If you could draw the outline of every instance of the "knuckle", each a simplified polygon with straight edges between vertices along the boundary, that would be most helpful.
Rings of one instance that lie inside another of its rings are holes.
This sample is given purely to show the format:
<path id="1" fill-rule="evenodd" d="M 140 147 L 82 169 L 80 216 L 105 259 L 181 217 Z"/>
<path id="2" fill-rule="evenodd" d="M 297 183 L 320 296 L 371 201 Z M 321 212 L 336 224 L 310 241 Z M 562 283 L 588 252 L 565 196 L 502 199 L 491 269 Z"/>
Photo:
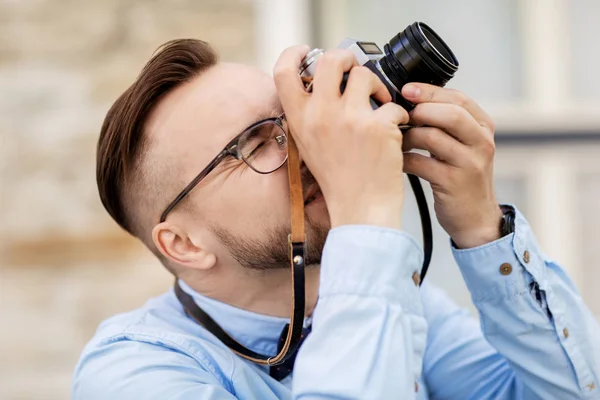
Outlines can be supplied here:
<path id="1" fill-rule="evenodd" d="M 480 175 L 484 175 L 487 170 L 488 170 L 488 166 L 490 165 L 490 159 L 482 154 L 480 152 L 479 155 L 475 155 L 472 159 L 471 161 L 472 165 L 472 170 L 475 174 Z"/>
<path id="2" fill-rule="evenodd" d="M 358 117 L 355 113 L 349 112 L 351 113 L 346 113 L 345 122 L 348 128 L 356 131 L 362 133 L 368 134 L 368 132 L 373 130 L 373 126 L 381 122 L 375 118 L 363 117 Z"/>
<path id="3" fill-rule="evenodd" d="M 344 57 L 344 53 L 342 53 L 339 49 L 336 49 L 325 52 L 318 60 L 317 69 L 320 65 L 322 68 L 326 68 L 337 67 L 343 64 Z"/>
<path id="4" fill-rule="evenodd" d="M 454 106 L 450 108 L 448 112 L 448 119 L 451 124 L 456 124 L 461 122 L 465 116 L 465 112 L 467 112 L 461 107 L 456 105 L 452 105 Z"/>
<path id="5" fill-rule="evenodd" d="M 492 135 L 494 134 L 496 128 L 495 125 L 494 121 L 490 118 L 484 122 L 486 126 L 489 130 Z"/>
<path id="6" fill-rule="evenodd" d="M 467 95 L 460 91 L 455 89 L 448 89 L 450 90 L 452 94 L 454 99 L 453 103 L 463 108 L 469 106 L 471 102 L 471 99 Z"/>
<path id="7" fill-rule="evenodd" d="M 423 143 L 424 144 L 426 148 L 435 148 L 438 141 L 437 133 L 435 129 L 433 128 L 428 128 L 423 131 L 421 136 Z"/>
<path id="8" fill-rule="evenodd" d="M 489 158 L 494 156 L 496 151 L 495 141 L 491 139 L 487 139 L 483 141 L 482 148 L 483 153 Z"/>
<path id="9" fill-rule="evenodd" d="M 354 58 L 354 54 L 350 50 L 344 49 L 333 49 L 328 51 L 321 55 L 317 61 L 316 68 L 316 74 L 319 70 L 328 69 L 334 69 L 338 70 L 343 68 L 346 63 L 348 59 Z"/>
<path id="10" fill-rule="evenodd" d="M 354 58 L 354 54 L 351 50 L 347 49 L 333 49 L 332 53 L 339 59 L 341 60 L 348 59 L 352 59 Z"/>
<path id="11" fill-rule="evenodd" d="M 479 175 L 483 175 L 486 169 L 486 165 L 487 165 L 485 161 L 481 159 L 478 159 L 474 161 L 474 171 Z"/>
<path id="12" fill-rule="evenodd" d="M 339 57 L 337 57 L 335 52 L 333 51 L 327 51 L 318 58 L 318 64 L 322 67 L 328 65 L 334 64 L 338 62 L 339 62 Z"/>
<path id="13" fill-rule="evenodd" d="M 322 74 L 324 69 L 325 70 L 331 68 L 335 61 L 334 56 L 329 53 L 325 53 L 318 58 L 316 62 L 315 71 L 315 76 Z"/>
<path id="14" fill-rule="evenodd" d="M 345 118 L 342 123 L 342 128 L 343 132 L 347 133 L 351 133 L 351 136 L 358 137 L 358 138 L 367 137 L 372 130 L 372 126 L 363 120 L 350 117 L 351 118 Z M 372 135 L 371 138 L 372 141 Z"/>

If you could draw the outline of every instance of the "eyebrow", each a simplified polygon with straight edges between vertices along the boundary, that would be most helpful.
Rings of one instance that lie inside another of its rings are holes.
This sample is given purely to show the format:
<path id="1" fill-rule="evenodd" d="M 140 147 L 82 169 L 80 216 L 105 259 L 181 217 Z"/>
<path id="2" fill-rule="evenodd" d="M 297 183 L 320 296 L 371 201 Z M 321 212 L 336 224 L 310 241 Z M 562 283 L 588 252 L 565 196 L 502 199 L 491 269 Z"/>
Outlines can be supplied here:
<path id="1" fill-rule="evenodd" d="M 271 118 L 275 118 L 281 115 L 283 111 L 281 104 L 277 95 L 274 95 L 271 99 L 267 108 L 258 114 L 255 120 L 246 126 L 248 127 L 257 123 L 263 120 Z"/>

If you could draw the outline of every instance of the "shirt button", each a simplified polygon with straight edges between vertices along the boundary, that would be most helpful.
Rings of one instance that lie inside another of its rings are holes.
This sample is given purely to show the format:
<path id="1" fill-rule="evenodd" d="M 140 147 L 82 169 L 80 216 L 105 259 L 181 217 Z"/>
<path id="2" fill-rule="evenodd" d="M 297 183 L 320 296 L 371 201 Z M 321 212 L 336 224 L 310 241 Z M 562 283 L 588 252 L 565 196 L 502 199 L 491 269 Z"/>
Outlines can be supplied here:
<path id="1" fill-rule="evenodd" d="M 512 265 L 508 263 L 503 263 L 500 267 L 500 273 L 503 275 L 507 275 L 511 274 L 512 270 Z"/>
<path id="2" fill-rule="evenodd" d="M 529 251 L 526 250 L 523 255 L 525 263 L 529 263 L 530 261 L 530 255 Z"/>
<path id="3" fill-rule="evenodd" d="M 565 338 L 565 339 L 569 337 L 569 332 L 567 328 L 564 328 L 563 330 L 563 334 Z"/>

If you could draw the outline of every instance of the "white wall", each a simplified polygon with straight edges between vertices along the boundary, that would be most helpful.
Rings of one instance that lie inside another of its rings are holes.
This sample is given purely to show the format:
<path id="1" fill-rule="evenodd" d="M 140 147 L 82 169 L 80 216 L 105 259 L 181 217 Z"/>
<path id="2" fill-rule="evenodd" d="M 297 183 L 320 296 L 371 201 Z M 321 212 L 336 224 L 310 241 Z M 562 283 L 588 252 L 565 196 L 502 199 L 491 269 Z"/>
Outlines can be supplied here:
<path id="1" fill-rule="evenodd" d="M 456 77 L 448 84 L 472 96 L 495 118 L 499 134 L 514 135 L 529 132 L 563 134 L 576 131 L 600 133 L 600 83 L 594 66 L 600 65 L 600 47 L 595 43 L 600 31 L 600 3 L 595 0 L 459 0 L 455 1 L 433 0 L 330 0 L 324 1 L 292 0 L 294 10 L 301 9 L 302 19 L 294 18 L 281 2 L 279 8 L 265 7 L 277 0 L 255 0 L 269 18 L 277 18 L 284 31 L 277 34 L 286 40 L 260 36 L 256 47 L 266 46 L 274 51 L 263 61 L 270 62 L 285 42 L 290 45 L 304 42 L 312 35 L 296 24 L 307 22 L 318 35 L 313 46 L 333 48 L 345 37 L 375 41 L 381 45 L 412 22 L 419 20 L 427 23 L 443 37 L 458 57 L 461 65 Z M 496 189 L 500 201 L 516 203 L 527 214 L 542 248 L 565 266 L 596 313 L 600 316 L 600 296 L 594 288 L 600 284 L 600 274 L 595 272 L 600 259 L 595 250 L 599 224 L 589 224 L 599 213 L 593 196 L 600 195 L 600 168 L 595 156 L 600 150 L 600 141 L 582 145 L 574 140 L 554 145 L 499 146 L 496 159 Z M 430 278 L 445 288 L 461 305 L 470 306 L 470 299 L 452 257 L 445 232 L 437 225 L 435 231 L 435 247 Z M 408 195 L 405 217 L 408 231 L 420 238 L 420 225 L 415 204 Z"/>

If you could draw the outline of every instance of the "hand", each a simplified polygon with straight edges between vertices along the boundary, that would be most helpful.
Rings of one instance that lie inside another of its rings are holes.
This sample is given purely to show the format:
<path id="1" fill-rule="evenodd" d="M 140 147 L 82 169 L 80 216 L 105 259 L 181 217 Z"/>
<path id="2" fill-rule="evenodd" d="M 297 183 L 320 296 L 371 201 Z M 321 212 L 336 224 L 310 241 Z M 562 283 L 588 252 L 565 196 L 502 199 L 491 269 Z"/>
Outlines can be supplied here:
<path id="1" fill-rule="evenodd" d="M 413 153 L 405 154 L 404 171 L 418 176 L 430 182 L 433 191 L 437 218 L 441 225 L 459 248 L 472 248 L 500 238 L 500 224 L 502 213 L 495 196 L 493 182 L 493 164 L 495 151 L 493 122 L 480 106 L 461 92 L 421 83 L 413 83 L 403 86 L 402 93 L 405 98 L 417 105 L 411 112 L 411 125 L 418 126 L 409 130 L 404 134 L 404 150 L 421 149 L 431 153 L 431 157 Z"/>
<path id="2" fill-rule="evenodd" d="M 319 58 L 313 82 L 313 93 L 307 93 L 298 75 L 299 64 L 308 51 L 308 47 L 292 47 L 283 52 L 274 69 L 275 82 L 291 133 L 296 141 L 301 156 L 319 184 L 327 205 L 333 227 L 345 224 L 364 224 L 384 226 L 400 229 L 403 200 L 403 166 L 402 135 L 397 126 L 408 121 L 408 114 L 403 108 L 391 102 L 391 96 L 382 82 L 366 67 L 358 66 L 354 55 L 350 50 L 330 50 Z M 374 112 L 368 99 L 372 95 L 384 104 Z M 343 95 L 339 92 L 343 74 L 350 71 L 347 85 Z"/>

